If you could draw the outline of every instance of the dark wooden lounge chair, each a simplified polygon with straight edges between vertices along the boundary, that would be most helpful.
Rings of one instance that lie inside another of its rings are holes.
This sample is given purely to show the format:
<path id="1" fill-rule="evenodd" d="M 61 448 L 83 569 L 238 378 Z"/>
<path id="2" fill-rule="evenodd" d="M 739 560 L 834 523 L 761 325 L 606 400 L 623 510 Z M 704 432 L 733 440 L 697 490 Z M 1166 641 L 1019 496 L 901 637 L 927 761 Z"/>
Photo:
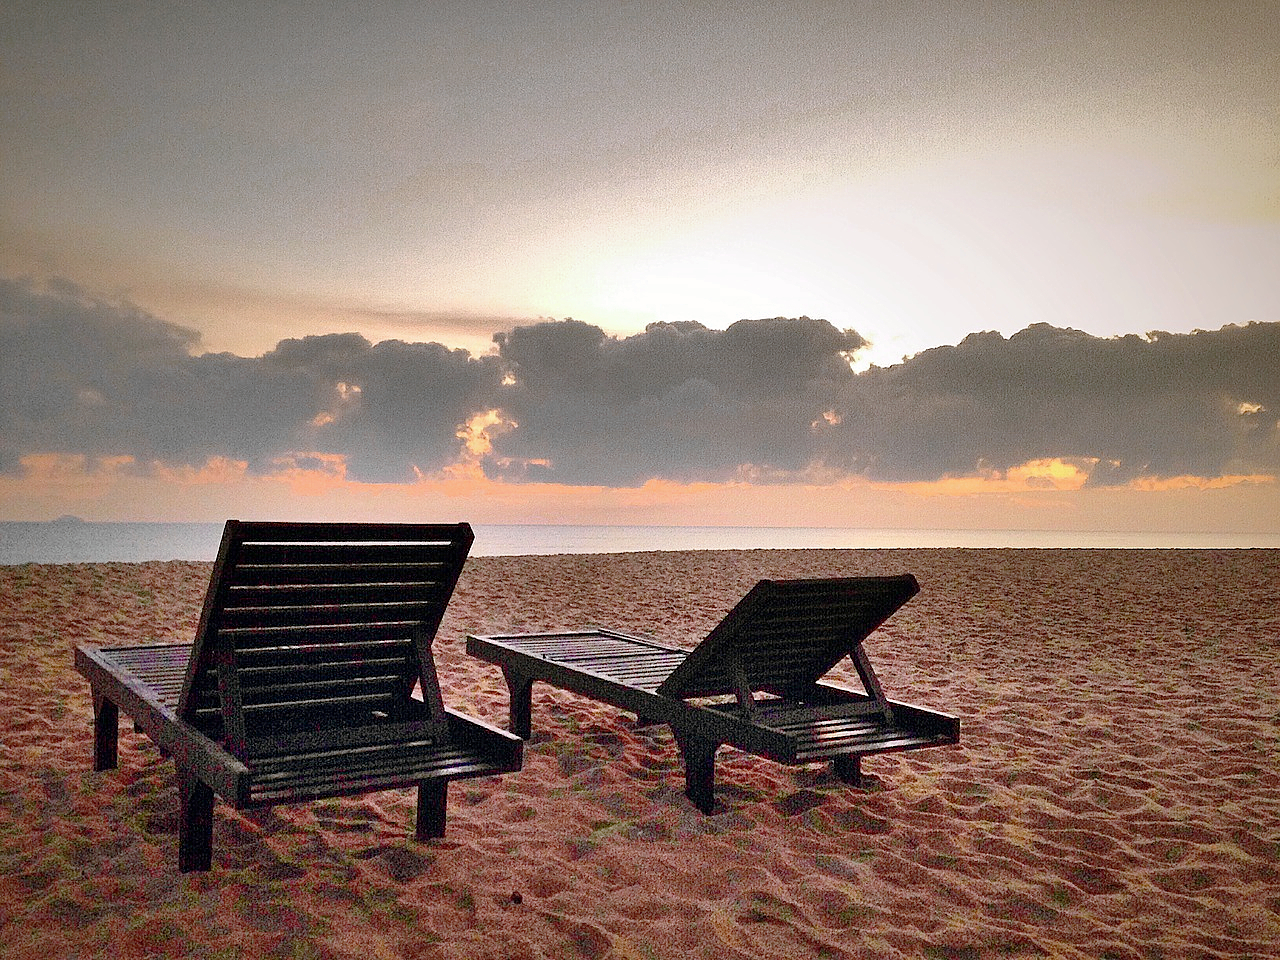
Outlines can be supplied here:
<path id="1" fill-rule="evenodd" d="M 830 760 L 838 777 L 856 785 L 861 779 L 861 755 L 958 743 L 960 722 L 953 717 L 886 698 L 861 642 L 920 589 L 914 577 L 904 576 L 759 582 L 695 649 L 687 651 L 609 629 L 525 635 L 468 636 L 466 649 L 472 655 L 500 666 L 510 691 L 511 730 L 526 739 L 530 735 L 532 682 L 543 681 L 633 712 L 643 721 L 669 723 L 684 759 L 687 795 L 700 810 L 710 813 L 714 803 L 714 754 L 722 743 L 790 765 Z M 844 656 L 850 657 L 865 689 L 862 693 L 819 682 Z"/>
<path id="2" fill-rule="evenodd" d="M 123 709 L 176 763 L 180 798 L 179 868 L 206 871 L 211 864 L 213 795 L 240 809 L 418 785 L 417 839 L 443 836 L 449 780 L 517 771 L 523 762 L 520 739 L 443 706 L 431 645 L 473 539 L 469 525 L 247 523 L 227 522 L 194 643 L 112 648 L 77 647 L 74 661 L 91 685 L 95 719 L 94 768 L 100 770 L 117 766 L 118 710 Z"/>

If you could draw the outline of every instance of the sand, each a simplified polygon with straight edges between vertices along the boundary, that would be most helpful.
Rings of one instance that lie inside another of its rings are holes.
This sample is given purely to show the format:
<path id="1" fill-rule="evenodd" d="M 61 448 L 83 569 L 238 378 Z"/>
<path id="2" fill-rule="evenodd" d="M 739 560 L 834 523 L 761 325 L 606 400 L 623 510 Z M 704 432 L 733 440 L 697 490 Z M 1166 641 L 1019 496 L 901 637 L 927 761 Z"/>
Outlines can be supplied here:
<path id="1" fill-rule="evenodd" d="M 119 770 L 92 773 L 89 689 L 72 667 L 72 646 L 191 639 L 210 568 L 199 562 L 0 567 L 0 955 L 10 960 L 105 956 L 353 958 L 996 957 L 1280 957 L 1280 551 L 872 551 L 657 553 L 591 557 L 479 558 L 469 562 L 436 648 L 448 704 L 505 725 L 506 689 L 496 668 L 464 656 L 463 635 L 607 623 L 691 646 L 758 578 L 915 572 L 923 591 L 867 643 L 889 695 L 961 716 L 961 745 L 865 759 L 869 789 L 849 789 L 822 767 L 792 768 L 725 750 L 717 767 L 719 811 L 706 818 L 685 800 L 679 757 L 665 728 L 637 728 L 628 714 L 539 684 L 534 691 L 534 732 L 521 773 L 453 785 L 445 840 L 414 844 L 412 790 L 241 814 L 216 804 L 213 871 L 185 876 L 176 871 L 177 800 L 172 764 L 123 723 Z"/>

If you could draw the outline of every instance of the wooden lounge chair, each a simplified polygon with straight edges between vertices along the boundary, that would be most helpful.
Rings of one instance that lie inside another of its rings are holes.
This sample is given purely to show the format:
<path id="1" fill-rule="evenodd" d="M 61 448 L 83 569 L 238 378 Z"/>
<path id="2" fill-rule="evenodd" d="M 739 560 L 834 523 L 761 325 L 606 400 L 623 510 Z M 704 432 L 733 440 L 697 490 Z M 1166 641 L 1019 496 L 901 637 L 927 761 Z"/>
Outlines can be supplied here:
<path id="1" fill-rule="evenodd" d="M 417 839 L 444 835 L 448 780 L 509 772 L 522 767 L 522 741 L 509 734 L 443 706 L 431 645 L 473 539 L 470 526 L 227 522 L 193 643 L 110 648 L 77 647 L 74 661 L 91 685 L 95 720 L 94 766 L 97 771 L 117 766 L 118 710 L 123 709 L 176 762 L 180 800 L 179 866 L 182 871 L 210 868 L 214 793 L 238 810 L 418 785 Z"/>
<path id="2" fill-rule="evenodd" d="M 694 650 L 687 651 L 609 629 L 525 635 L 468 636 L 466 649 L 472 655 L 500 666 L 510 691 L 510 729 L 526 739 L 530 735 L 532 683 L 541 680 L 635 713 L 641 721 L 669 723 L 684 759 L 687 796 L 705 813 L 714 807 L 714 754 L 722 743 L 790 765 L 829 760 L 842 781 L 859 783 L 861 755 L 958 743 L 960 723 L 954 717 L 887 699 L 863 649 L 862 640 L 919 590 L 915 577 L 907 576 L 759 582 Z M 862 694 L 819 681 L 845 656 L 850 657 L 864 687 Z"/>

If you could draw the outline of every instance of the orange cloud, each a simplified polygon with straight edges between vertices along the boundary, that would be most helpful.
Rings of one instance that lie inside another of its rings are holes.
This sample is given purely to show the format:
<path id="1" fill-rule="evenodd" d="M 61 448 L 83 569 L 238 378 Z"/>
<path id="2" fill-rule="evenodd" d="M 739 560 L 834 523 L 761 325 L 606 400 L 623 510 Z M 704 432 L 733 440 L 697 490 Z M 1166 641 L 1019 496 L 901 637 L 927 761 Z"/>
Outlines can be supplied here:
<path id="1" fill-rule="evenodd" d="M 1094 458 L 1070 459 L 1056 457 L 1035 459 L 1002 472 L 993 470 L 977 475 L 944 478 L 934 481 L 908 483 L 900 485 L 920 496 L 967 496 L 987 494 L 1005 494 L 1038 491 L 1075 491 L 1083 488 L 1092 469 L 1099 461 Z"/>
<path id="2" fill-rule="evenodd" d="M 492 452 L 492 437 L 516 428 L 518 424 L 503 415 L 501 410 L 491 409 L 474 416 L 464 425 L 458 429 L 456 436 L 463 441 L 466 457 L 477 459 L 482 458 Z"/>
<path id="3" fill-rule="evenodd" d="M 248 462 L 241 460 L 236 460 L 224 457 L 212 457 L 201 467 L 187 466 L 171 466 L 158 461 L 148 465 L 146 472 L 157 479 L 172 483 L 186 485 L 226 484 L 243 480 L 248 472 Z"/>
<path id="4" fill-rule="evenodd" d="M 1137 490 L 1147 492 L 1155 492 L 1177 490 L 1220 490 L 1243 484 L 1274 484 L 1278 478 L 1263 474 L 1250 474 L 1248 475 L 1233 475 L 1209 478 L 1187 475 L 1172 477 L 1143 477 L 1135 479 L 1130 485 Z"/>
<path id="5" fill-rule="evenodd" d="M 26 455 L 20 459 L 24 479 L 34 484 L 54 484 L 72 481 L 97 480 L 117 475 L 135 462 L 133 457 L 121 456 L 91 460 L 84 454 L 71 454 L 44 453 Z"/>
<path id="6" fill-rule="evenodd" d="M 1099 461 L 1095 458 L 1068 459 L 1060 458 L 1044 458 L 1030 461 L 1002 472 L 994 470 L 984 474 L 958 477 L 946 477 L 936 481 L 901 484 L 902 488 L 922 497 L 954 497 L 1043 492 L 1070 492 L 1083 490 L 1092 470 Z M 1125 488 L 1139 492 L 1151 493 L 1186 490 L 1222 490 L 1244 484 L 1274 484 L 1278 478 L 1265 474 L 1245 474 L 1214 477 L 1183 475 L 1172 477 L 1143 476 L 1130 481 Z"/>

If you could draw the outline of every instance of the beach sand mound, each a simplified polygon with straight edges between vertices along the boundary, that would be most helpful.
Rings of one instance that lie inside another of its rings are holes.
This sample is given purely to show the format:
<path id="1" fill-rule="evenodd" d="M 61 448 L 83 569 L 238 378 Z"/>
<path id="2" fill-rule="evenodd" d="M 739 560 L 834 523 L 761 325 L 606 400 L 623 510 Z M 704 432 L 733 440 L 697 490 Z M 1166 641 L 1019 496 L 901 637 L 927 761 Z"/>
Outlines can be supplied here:
<path id="1" fill-rule="evenodd" d="M 889 695 L 961 716 L 960 746 L 867 758 L 868 789 L 849 789 L 822 767 L 788 768 L 726 749 L 718 765 L 718 812 L 703 817 L 685 800 L 679 757 L 666 728 L 641 727 L 615 709 L 541 685 L 534 689 L 534 732 L 521 773 L 454 784 L 445 840 L 413 844 L 414 792 L 405 790 L 243 814 L 216 805 L 213 871 L 183 876 L 176 869 L 177 798 L 172 764 L 123 724 L 119 770 L 91 772 L 92 718 L 87 686 L 71 666 L 73 645 L 191 640 L 207 583 L 209 564 L 170 563 L 0 567 L 0 953 L 9 960 L 67 957 L 513 958 L 820 957 L 1277 957 L 1280 926 L 1280 551 L 874 550 L 862 551 L 742 551 L 471 559 L 435 648 L 448 704 L 505 726 L 506 689 L 496 668 L 464 656 L 463 635 L 607 624 L 690 647 L 760 578 L 914 572 L 923 589 L 867 645 Z"/>

